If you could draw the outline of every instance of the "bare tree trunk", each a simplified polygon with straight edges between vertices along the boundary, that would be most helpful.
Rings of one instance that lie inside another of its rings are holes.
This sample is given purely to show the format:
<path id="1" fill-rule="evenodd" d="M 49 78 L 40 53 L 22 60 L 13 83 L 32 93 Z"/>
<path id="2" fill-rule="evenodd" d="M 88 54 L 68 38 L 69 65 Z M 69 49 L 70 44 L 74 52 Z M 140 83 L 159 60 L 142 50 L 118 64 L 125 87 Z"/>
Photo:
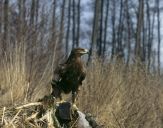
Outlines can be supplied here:
<path id="1" fill-rule="evenodd" d="M 73 22 L 72 35 L 72 48 L 74 48 L 76 44 L 76 11 L 75 7 L 76 3 L 75 5 L 75 0 L 73 0 L 72 6 L 73 14 L 72 19 L 73 17 Z"/>
<path id="2" fill-rule="evenodd" d="M 66 54 L 67 55 L 68 55 L 69 43 L 69 36 L 71 24 L 71 0 L 69 0 L 68 9 L 68 15 L 67 26 L 66 39 L 66 48 L 65 46 L 66 50 L 65 48 Z"/>
<path id="3" fill-rule="evenodd" d="M 115 18 L 116 10 L 116 6 L 114 1 L 112 1 L 113 3 L 112 18 L 112 49 L 111 53 L 112 51 L 111 55 L 111 59 L 113 59 L 115 55 L 116 45 L 116 37 L 115 24 Z"/>
<path id="4" fill-rule="evenodd" d="M 34 88 L 31 83 L 33 76 L 32 72 L 33 68 L 34 58 L 34 48 L 35 44 L 34 46 L 35 40 L 35 32 L 34 25 L 35 11 L 36 5 L 35 0 L 32 0 L 30 12 L 30 21 L 29 23 L 31 31 L 31 35 L 29 43 L 26 45 L 28 45 L 27 52 L 29 54 L 29 58 L 30 62 L 28 69 L 29 68 L 28 80 L 30 88 L 28 95 L 29 100 L 30 99 L 33 92 Z"/>
<path id="5" fill-rule="evenodd" d="M 3 7 L 3 1 L 0 1 L 0 11 L 1 9 L 0 14 L 0 48 L 1 46 L 0 54 L 0 58 L 3 54 L 3 50 L 2 52 L 3 49 L 3 44 L 4 46 L 3 42 L 4 44 L 3 37 L 3 10 L 4 12 Z"/>
<path id="6" fill-rule="evenodd" d="M 154 32 L 155 18 L 155 12 L 154 10 L 153 14 L 152 18 L 153 17 L 152 21 L 151 32 L 151 36 L 150 43 L 148 45 L 148 50 L 149 54 L 148 57 L 149 55 L 148 66 L 148 72 L 150 70 L 151 64 L 151 57 L 153 60 L 152 52 L 153 54 L 152 48 L 153 44 Z"/>
<path id="7" fill-rule="evenodd" d="M 51 37 L 51 38 L 48 44 L 48 49 L 50 50 L 49 53 L 49 54 L 53 55 L 51 54 L 55 52 L 54 49 L 56 45 L 56 40 L 55 42 L 56 36 L 56 0 L 53 0 L 52 9 L 52 17 L 51 15 L 52 19 L 51 24 L 52 22 L 51 26 L 51 30 L 50 28 L 51 34 L 50 33 Z"/>
<path id="8" fill-rule="evenodd" d="M 143 16 L 144 18 L 143 14 L 144 12 L 143 13 L 144 7 L 144 0 L 139 0 L 138 16 L 137 20 L 137 24 L 136 37 L 136 42 L 135 51 L 135 55 L 136 59 L 141 60 L 142 58 L 142 51 L 141 44 L 142 40 L 141 36 L 143 27 Z"/>
<path id="9" fill-rule="evenodd" d="M 147 12 L 146 11 L 147 15 L 147 19 L 148 33 L 148 38 L 147 49 L 148 53 L 147 51 L 148 66 L 146 67 L 148 67 L 148 71 L 150 71 L 151 58 L 151 54 L 152 50 L 151 52 L 152 48 L 152 41 L 151 36 L 152 38 L 151 29 L 151 24 L 150 11 L 149 4 L 148 0 L 146 0 Z M 154 20 L 154 17 L 153 18 Z"/>
<path id="10" fill-rule="evenodd" d="M 44 11 L 45 13 L 45 7 L 43 6 L 42 5 L 40 17 L 41 21 L 41 25 L 40 23 L 41 27 L 40 32 L 40 40 L 41 42 L 44 38 L 44 33 L 45 33 L 44 29 L 46 25 L 46 19 Z M 49 45 L 48 47 L 48 51 L 50 47 L 51 48 L 56 44 L 53 44 L 54 39 L 53 41 L 54 38 L 55 40 L 55 31 L 56 33 L 55 29 L 56 31 L 55 20 L 55 14 L 53 11 L 52 14 L 53 12 L 52 16 L 53 14 L 52 19 L 52 24 L 51 28 L 52 26 L 51 40 L 48 45 Z M 44 49 L 44 47 L 43 43 L 44 42 L 40 43 L 40 51 L 41 53 Z M 54 10 L 54 6 L 55 6 L 53 3 L 53 8 Z M 49 54 L 51 54 L 50 51 Z M 54 50 L 53 53 L 55 52 Z"/>
<path id="11" fill-rule="evenodd" d="M 128 50 L 127 57 L 127 67 L 129 65 L 130 61 L 131 47 L 131 28 L 130 17 L 128 4 L 128 0 L 125 0 L 126 7 L 126 11 L 127 25 L 127 31 L 128 29 L 127 36 L 127 46 Z"/>
<path id="12" fill-rule="evenodd" d="M 105 19 L 105 23 L 104 27 L 105 25 L 104 30 L 104 40 L 103 44 L 104 42 L 103 49 L 103 54 L 102 52 L 103 56 L 103 60 L 105 56 L 106 46 L 106 38 L 107 34 L 108 22 L 108 18 L 109 8 L 109 4 L 110 0 L 105 1 L 107 2 L 106 5 L 106 12 Z"/>
<path id="13" fill-rule="evenodd" d="M 26 0 L 23 0 L 22 7 L 23 8 L 22 17 L 23 23 L 25 24 L 26 11 L 26 7 L 25 3 L 26 5 Z"/>
<path id="14" fill-rule="evenodd" d="M 141 61 L 145 63 L 146 59 L 146 49 L 148 48 L 146 46 L 147 42 L 146 44 L 147 40 L 147 28 L 145 20 L 145 16 L 143 16 L 143 24 L 142 37 L 143 35 L 142 40 L 142 50 Z M 144 12 L 143 11 L 143 13 L 144 13 Z"/>
<path id="15" fill-rule="evenodd" d="M 102 55 L 102 51 L 103 37 L 103 7 L 104 3 L 103 5 L 104 1 L 105 0 L 101 0 L 100 14 L 100 34 L 99 39 L 97 43 L 97 48 L 98 46 L 97 50 L 98 48 L 98 55 L 101 56 Z"/>
<path id="16" fill-rule="evenodd" d="M 0 34 L 2 33 L 2 19 L 4 18 L 2 17 L 4 15 L 2 14 L 3 13 L 3 1 L 0 1 L 0 9 L 1 11 L 0 11 Z M 0 36 L 1 36 L 1 35 Z"/>
<path id="17" fill-rule="evenodd" d="M 21 29 L 20 27 L 21 31 L 21 40 L 20 38 L 21 46 L 21 51 L 22 49 L 21 53 L 24 53 L 25 51 L 26 46 L 25 48 L 26 42 L 25 40 L 27 27 L 26 16 L 26 0 L 22 0 L 22 7 L 21 20 L 22 24 L 21 25 Z M 25 57 L 21 59 L 24 59 L 25 62 Z"/>
<path id="18" fill-rule="evenodd" d="M 161 42 L 160 31 L 160 11 L 159 7 L 160 3 L 160 0 L 155 1 L 158 3 L 156 3 L 157 5 L 157 22 L 158 30 L 157 28 L 158 38 L 158 44 L 157 48 L 158 50 L 157 55 L 157 59 L 158 63 L 157 61 L 158 65 L 157 69 L 158 71 L 159 76 L 160 74 L 160 46 Z"/>
<path id="19" fill-rule="evenodd" d="M 61 14 L 60 27 L 59 41 L 59 43 L 57 49 L 60 53 L 62 50 L 63 45 L 64 31 L 64 24 L 65 10 L 65 6 L 66 0 L 63 0 L 62 6 L 61 9 Z"/>
<path id="20" fill-rule="evenodd" d="M 36 4 L 35 13 L 35 23 L 36 27 L 35 27 L 37 30 L 37 26 L 39 15 L 39 6 L 40 2 L 39 4 L 40 0 L 36 0 Z"/>
<path id="21" fill-rule="evenodd" d="M 22 32 L 21 33 L 22 21 L 22 1 L 20 0 L 17 1 L 18 5 L 18 19 L 17 23 L 18 21 L 17 28 L 17 37 L 16 38 L 18 43 L 16 44 L 20 45 L 21 40 L 21 36 Z"/>
<path id="22" fill-rule="evenodd" d="M 35 10 L 35 0 L 32 0 L 31 8 L 30 17 L 30 25 L 33 29 L 34 22 Z"/>
<path id="23" fill-rule="evenodd" d="M 116 55 L 118 59 L 122 59 L 123 58 L 123 54 L 122 41 L 123 27 L 123 0 L 121 0 L 120 3 L 120 10 L 119 15 L 120 13 L 119 18 L 119 22 L 117 36 L 117 44 Z"/>
<path id="24" fill-rule="evenodd" d="M 9 8 L 8 10 L 9 6 L 9 0 L 5 0 L 4 3 L 4 31 L 3 29 L 4 33 L 3 38 L 3 43 L 2 47 L 3 49 L 3 53 L 7 51 L 8 44 L 7 40 L 8 40 L 9 29 L 8 31 L 9 27 L 8 29 L 9 25 L 9 13 L 8 15 L 9 11 Z"/>
<path id="25" fill-rule="evenodd" d="M 52 28 L 51 32 L 52 30 L 52 35 L 51 39 L 52 43 L 55 38 L 56 34 L 56 0 L 53 0 L 53 6 L 52 19 Z"/>
<path id="26" fill-rule="evenodd" d="M 92 40 L 90 49 L 88 61 L 90 61 L 91 57 L 92 54 L 95 47 L 95 44 L 97 44 L 97 37 L 98 33 L 99 21 L 98 23 L 100 14 L 99 11 L 100 13 L 100 3 L 101 1 L 100 0 L 96 0 L 95 3 L 94 18 L 93 23 L 92 36 Z"/>
<path id="27" fill-rule="evenodd" d="M 26 0 L 18 0 L 18 6 L 19 14 L 18 23 L 17 36 L 17 40 L 19 45 L 23 44 L 22 43 L 23 38 L 24 34 L 24 31 L 23 31 L 25 28 L 24 29 L 25 25 L 25 9 L 26 11 L 25 4 Z"/>
<path id="28" fill-rule="evenodd" d="M 76 45 L 78 48 L 80 41 L 80 13 L 81 9 L 80 8 L 80 4 L 81 0 L 78 0 L 77 10 L 79 11 L 77 11 L 78 13 L 77 17 L 78 15 L 77 20 L 77 34 Z"/>
<path id="29" fill-rule="evenodd" d="M 65 0 L 63 0 L 62 8 L 61 11 L 62 9 L 61 14 L 61 19 L 60 28 L 60 32 L 59 43 L 62 44 L 62 42 L 64 34 L 64 22 L 65 8 Z"/>

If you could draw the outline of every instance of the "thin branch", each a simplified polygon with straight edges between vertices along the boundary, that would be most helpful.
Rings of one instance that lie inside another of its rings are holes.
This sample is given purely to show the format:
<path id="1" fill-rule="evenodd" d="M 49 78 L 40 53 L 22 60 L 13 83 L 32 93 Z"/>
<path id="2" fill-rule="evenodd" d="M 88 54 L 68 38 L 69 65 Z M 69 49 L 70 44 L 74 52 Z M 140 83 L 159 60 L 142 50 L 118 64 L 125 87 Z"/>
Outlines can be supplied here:
<path id="1" fill-rule="evenodd" d="M 34 102 L 36 103 L 32 103 L 26 104 L 15 108 L 17 109 L 21 109 L 32 106 L 35 106 L 44 105 L 40 102 Z"/>
<path id="2" fill-rule="evenodd" d="M 2 126 L 3 124 L 5 113 L 6 107 L 4 107 L 3 109 L 2 122 Z"/>
<path id="3" fill-rule="evenodd" d="M 116 116 L 112 110 L 112 113 L 119 127 L 120 128 L 122 128 L 119 121 L 118 120 Z"/>

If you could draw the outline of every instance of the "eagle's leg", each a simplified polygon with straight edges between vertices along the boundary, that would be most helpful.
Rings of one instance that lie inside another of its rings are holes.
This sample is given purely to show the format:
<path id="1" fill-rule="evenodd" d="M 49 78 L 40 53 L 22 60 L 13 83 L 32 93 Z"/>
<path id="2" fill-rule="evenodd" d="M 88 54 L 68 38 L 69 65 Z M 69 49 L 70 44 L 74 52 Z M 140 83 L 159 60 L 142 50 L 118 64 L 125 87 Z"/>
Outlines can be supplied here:
<path id="1" fill-rule="evenodd" d="M 75 104 L 76 102 L 76 100 L 77 92 L 72 92 L 72 104 Z"/>
<path id="2" fill-rule="evenodd" d="M 64 101 L 64 99 L 62 97 L 61 92 L 58 92 L 58 90 L 52 90 L 54 91 L 50 94 L 54 97 L 57 98 L 59 98 L 60 102 L 59 100 L 59 103 L 63 103 Z"/>
<path id="3" fill-rule="evenodd" d="M 78 106 L 77 108 L 76 104 L 77 92 L 72 92 L 72 105 L 74 110 L 77 111 L 78 110 Z"/>

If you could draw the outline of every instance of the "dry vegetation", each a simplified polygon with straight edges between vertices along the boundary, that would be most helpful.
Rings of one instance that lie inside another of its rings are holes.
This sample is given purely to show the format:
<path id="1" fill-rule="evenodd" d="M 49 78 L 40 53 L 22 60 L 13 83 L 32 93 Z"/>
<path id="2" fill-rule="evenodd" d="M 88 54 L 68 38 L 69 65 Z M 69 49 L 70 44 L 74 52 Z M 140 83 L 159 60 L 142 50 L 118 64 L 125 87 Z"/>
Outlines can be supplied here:
<path id="1" fill-rule="evenodd" d="M 160 78 L 155 75 L 149 74 L 145 70 L 144 68 L 139 68 L 135 65 L 130 65 L 127 69 L 122 63 L 116 64 L 104 64 L 104 65 L 97 61 L 94 61 L 92 66 L 88 68 L 87 79 L 83 88 L 80 95 L 79 101 L 79 105 L 82 110 L 89 112 L 94 113 L 98 120 L 106 126 L 110 128 L 163 128 L 163 103 L 162 99 L 163 95 L 163 91 L 162 84 Z"/>
<path id="2" fill-rule="evenodd" d="M 37 55 L 36 59 L 33 61 L 32 65 L 24 51 L 26 51 L 24 49 L 20 48 L 15 48 L 9 53 L 4 56 L 6 57 L 1 57 L 0 74 L 0 93 L 1 97 L 0 102 L 0 106 L 9 105 L 14 105 L 20 103 L 24 103 L 36 100 L 42 96 L 50 93 L 50 81 L 52 74 L 52 60 L 47 57 L 45 58 L 42 54 L 42 59 L 39 58 L 41 57 Z M 49 61 L 46 60 L 49 59 Z"/>
<path id="3" fill-rule="evenodd" d="M 161 41 L 160 36 L 162 34 L 160 31 L 160 17 L 162 14 L 162 8 L 160 0 L 153 2 L 149 0 L 136 2 L 133 0 L 104 0 L 104 3 L 98 0 L 92 1 L 82 5 L 79 0 L 76 5 L 75 2 L 63 0 L 61 1 L 53 0 L 48 2 L 44 0 L 0 0 L 0 98 L 0 124 L 8 124 L 12 127 L 32 127 L 26 119 L 35 111 L 33 108 L 17 111 L 13 107 L 33 102 L 51 93 L 51 87 L 50 83 L 53 71 L 60 59 L 64 58 L 63 53 L 68 53 L 71 48 L 85 45 L 90 47 L 93 52 L 96 49 L 99 56 L 106 60 L 108 56 L 113 57 L 116 55 L 125 59 L 126 63 L 119 62 L 115 62 L 108 60 L 104 63 L 97 59 L 93 59 L 87 68 L 87 76 L 83 86 L 80 92 L 77 105 L 82 112 L 90 112 L 96 117 L 98 121 L 106 127 L 113 128 L 163 128 L 163 82 L 160 77 L 155 73 L 150 73 L 147 71 L 152 70 L 159 73 L 160 71 Z M 137 57 L 146 63 L 148 67 L 138 64 L 132 64 L 132 59 Z M 83 18 L 84 13 L 90 12 L 87 19 Z M 89 16 L 92 12 L 92 18 Z M 74 16 L 78 19 L 76 22 Z M 93 57 L 91 53 L 89 57 Z"/>
<path id="4" fill-rule="evenodd" d="M 78 100 L 78 106 L 81 111 L 85 112 L 89 112 L 93 114 L 102 125 L 103 123 L 106 127 L 115 128 L 155 128 L 155 127 L 159 128 L 163 127 L 163 89 L 160 77 L 156 75 L 150 74 L 143 68 L 139 68 L 135 65 L 131 65 L 127 67 L 122 63 L 115 64 L 109 63 L 102 64 L 99 60 L 94 60 L 87 68 L 87 77 L 81 90 Z M 42 71 L 38 73 L 38 68 L 33 68 L 32 73 L 33 77 L 29 84 L 28 77 L 29 73 L 26 67 L 25 54 L 19 54 L 20 50 L 17 49 L 8 56 L 2 60 L 0 74 L 0 97 L 1 95 L 0 104 L 1 107 L 0 112 L 0 119 L 4 118 L 7 123 L 11 122 L 12 124 L 17 123 L 15 126 L 19 125 L 19 127 L 28 126 L 23 119 L 29 117 L 26 114 L 22 119 L 21 115 L 27 110 L 21 112 L 17 111 L 13 111 L 12 107 L 24 104 L 28 102 L 35 101 L 39 98 L 41 98 L 45 95 L 50 93 L 50 81 L 52 73 L 52 66 L 50 62 L 47 62 Z M 36 67 L 41 65 L 35 61 Z M 4 112 L 4 107 L 7 109 Z M 31 112 L 34 110 L 30 110 Z"/>

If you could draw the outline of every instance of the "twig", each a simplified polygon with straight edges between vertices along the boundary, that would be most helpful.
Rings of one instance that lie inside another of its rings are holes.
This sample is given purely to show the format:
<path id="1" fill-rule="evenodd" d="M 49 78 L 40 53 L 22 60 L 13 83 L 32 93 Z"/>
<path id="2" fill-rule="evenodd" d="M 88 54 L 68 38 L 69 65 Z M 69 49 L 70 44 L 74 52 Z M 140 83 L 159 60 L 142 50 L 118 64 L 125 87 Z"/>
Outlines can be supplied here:
<path id="1" fill-rule="evenodd" d="M 116 116 L 112 110 L 112 113 L 115 119 L 119 126 L 119 128 L 122 128 Z"/>
<path id="2" fill-rule="evenodd" d="M 38 106 L 43 104 L 40 102 L 34 102 L 36 103 L 32 103 L 26 104 L 15 108 L 17 109 L 21 109 L 32 106 Z"/>
<path id="3" fill-rule="evenodd" d="M 51 110 L 47 112 L 47 121 L 48 127 L 51 127 L 49 128 L 53 127 L 53 120 L 52 115 L 53 111 Z"/>
<path id="4" fill-rule="evenodd" d="M 28 121 L 32 119 L 36 118 L 36 117 L 38 113 L 38 112 L 35 113 L 31 115 L 31 116 L 26 119 L 26 121 Z"/>
<path id="5" fill-rule="evenodd" d="M 12 127 L 15 128 L 16 128 L 14 124 L 12 123 L 11 122 Z"/>
<path id="6" fill-rule="evenodd" d="M 2 126 L 3 124 L 4 118 L 6 107 L 4 107 L 3 109 L 2 122 Z"/>
<path id="7" fill-rule="evenodd" d="M 47 119 L 47 113 L 40 118 L 38 119 L 42 121 L 46 119 Z"/>
<path id="8" fill-rule="evenodd" d="M 70 128 L 73 128 L 79 119 L 79 116 L 75 121 Z"/>
<path id="9" fill-rule="evenodd" d="M 10 123 L 12 124 L 16 117 L 18 116 L 22 109 L 20 109 L 11 121 Z"/>
<path id="10" fill-rule="evenodd" d="M 27 100 L 29 88 L 29 83 L 28 81 L 27 88 L 25 96 L 25 103 Z"/>
<path id="11" fill-rule="evenodd" d="M 7 125 L 8 125 L 8 123 L 6 119 L 4 119 L 4 124 Z"/>

